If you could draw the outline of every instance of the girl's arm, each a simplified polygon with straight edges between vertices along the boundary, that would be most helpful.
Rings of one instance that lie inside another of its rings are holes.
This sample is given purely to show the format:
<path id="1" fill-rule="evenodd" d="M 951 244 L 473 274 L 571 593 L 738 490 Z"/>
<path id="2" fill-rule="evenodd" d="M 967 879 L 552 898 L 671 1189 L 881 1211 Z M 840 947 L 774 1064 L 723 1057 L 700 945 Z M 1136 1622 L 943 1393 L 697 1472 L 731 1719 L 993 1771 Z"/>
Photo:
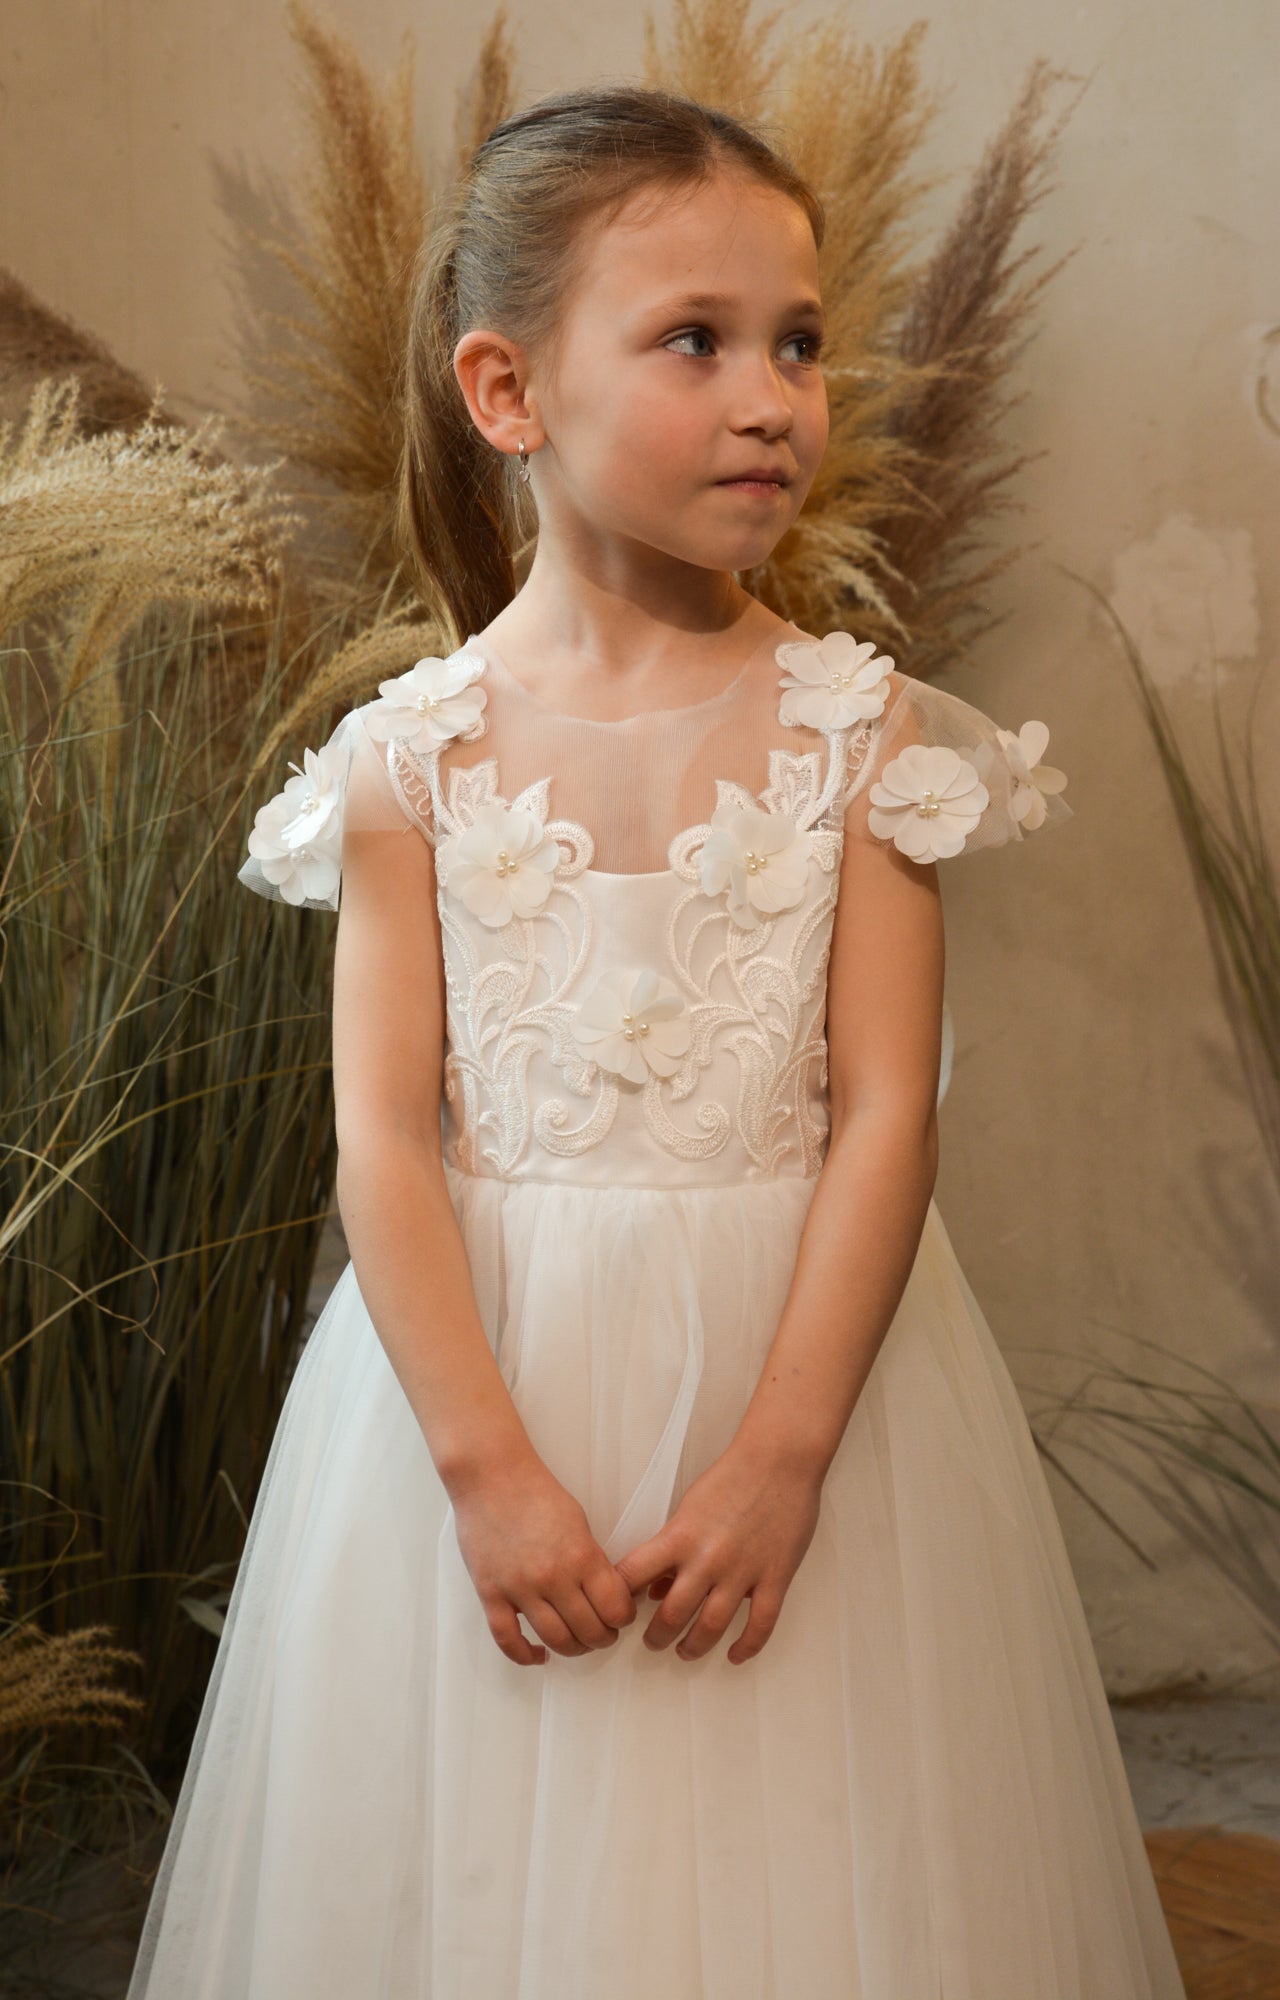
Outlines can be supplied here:
<path id="1" fill-rule="evenodd" d="M 831 1129 L 829 1148 L 805 1221 L 788 1298 L 764 1367 L 739 1428 L 740 1442 L 824 1476 L 907 1286 L 934 1188 L 938 1164 L 937 1096 L 940 1072 L 944 963 L 943 915 L 936 863 L 919 863 L 850 833 L 846 840 L 828 976 L 827 1019 Z"/>
<path id="2" fill-rule="evenodd" d="M 942 907 L 936 867 L 874 843 L 859 826 L 862 805 L 849 812 L 828 971 L 827 1020 L 831 1122 L 830 1145 L 807 1212 L 789 1294 L 760 1377 L 730 1446 L 688 1489 L 665 1527 L 617 1564 L 633 1590 L 656 1584 L 662 1600 L 643 1637 L 651 1647 L 669 1646 L 698 1614 L 677 1652 L 697 1659 L 718 1642 L 749 1595 L 749 1621 L 726 1655 L 736 1665 L 758 1654 L 776 1624 L 787 1588 L 816 1530 L 822 1482 L 907 1285 L 933 1190 L 939 1157 L 936 1106 L 940 1069 L 944 957 Z"/>
<path id="3" fill-rule="evenodd" d="M 531 1646 L 515 1619 L 520 1610 L 551 1649 L 571 1656 L 612 1641 L 636 1613 L 629 1591 L 591 1533 L 584 1511 L 538 1457 L 517 1412 L 480 1319 L 463 1241 L 444 1174 L 441 1132 L 445 994 L 434 855 L 411 825 L 390 829 L 368 765 L 355 758 L 345 801 L 341 897 L 334 971 L 333 1048 L 339 1206 L 362 1297 L 453 1504 L 460 1547 L 500 1648 L 518 1664 L 542 1663 L 546 1650 Z"/>

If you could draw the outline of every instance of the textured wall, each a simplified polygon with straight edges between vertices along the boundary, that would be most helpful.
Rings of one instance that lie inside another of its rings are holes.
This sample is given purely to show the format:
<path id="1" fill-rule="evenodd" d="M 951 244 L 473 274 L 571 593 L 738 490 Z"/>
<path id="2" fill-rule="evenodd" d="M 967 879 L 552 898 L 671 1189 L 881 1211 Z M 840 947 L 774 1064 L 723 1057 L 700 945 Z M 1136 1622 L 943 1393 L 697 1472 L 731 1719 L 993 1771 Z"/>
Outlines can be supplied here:
<path id="1" fill-rule="evenodd" d="M 1280 608 L 1273 562 L 1280 486 L 1280 254 L 1274 226 L 1280 147 L 1273 112 L 1280 18 L 1271 2 L 1085 0 L 1071 8 L 986 0 L 939 16 L 925 42 L 926 78 L 947 93 L 923 163 L 968 170 L 1038 54 L 1093 80 L 1059 144 L 1051 190 L 1024 236 L 1053 256 L 1084 245 L 1042 302 L 1042 330 L 1021 361 L 1008 441 L 1041 455 L 1018 487 L 1027 509 L 1001 532 L 1040 544 L 1000 583 L 993 602 L 1008 622 L 948 684 L 1014 728 L 1033 714 L 1051 723 L 1050 761 L 1068 770 L 1075 821 L 1019 848 L 944 865 L 956 1065 L 944 1112 L 939 1207 L 1038 1425 L 1047 1395 L 1075 1384 L 1087 1354 L 1139 1365 L 1129 1332 L 1214 1368 L 1245 1392 L 1276 1405 L 1280 1215 L 1220 999 L 1190 872 L 1148 735 L 1104 620 L 1068 569 L 1108 592 L 1149 649 L 1183 733 L 1206 770 L 1213 742 L 1209 663 L 1216 651 L 1228 719 L 1243 730 L 1245 698 L 1264 662 L 1268 669 L 1252 725 L 1274 835 L 1280 678 L 1272 665 Z M 291 163 L 291 50 L 277 5 L 225 0 L 216 8 L 141 0 L 7 0 L 0 58 L 0 256 L 45 298 L 92 328 L 190 415 L 230 398 L 230 315 L 218 190 Z M 1148 1571 L 1105 1530 L 1067 1483 L 1049 1473 L 1108 1679 L 1116 1691 L 1198 1672 L 1248 1693 L 1280 1692 L 1259 1627 L 1227 1589 L 1115 1476 L 1063 1443 L 1062 1456 L 1159 1563 Z M 448 151 L 455 89 L 473 60 L 482 18 L 454 1 L 346 0 L 333 10 L 378 67 L 392 60 L 406 26 L 417 35 L 420 125 L 429 151 Z M 586 10 L 540 1 L 513 13 L 529 96 L 585 77 L 639 73 L 641 22 L 621 0 Z M 901 33 L 915 14 L 897 0 L 871 0 L 856 17 L 873 42 Z M 930 197 L 928 219 L 948 213 L 950 190 Z"/>

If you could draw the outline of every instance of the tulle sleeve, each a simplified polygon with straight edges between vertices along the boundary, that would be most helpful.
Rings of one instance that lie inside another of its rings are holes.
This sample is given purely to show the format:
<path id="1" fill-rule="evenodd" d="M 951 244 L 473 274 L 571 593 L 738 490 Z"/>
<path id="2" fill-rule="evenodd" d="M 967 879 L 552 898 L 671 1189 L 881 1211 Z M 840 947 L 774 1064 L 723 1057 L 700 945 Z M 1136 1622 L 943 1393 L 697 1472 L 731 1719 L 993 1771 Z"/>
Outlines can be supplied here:
<path id="1" fill-rule="evenodd" d="M 1015 731 L 1001 726 L 980 709 L 947 690 L 897 672 L 888 672 L 884 709 L 872 724 L 864 755 L 853 769 L 845 796 L 845 834 L 893 845 L 920 865 L 1021 839 L 1042 826 L 1074 816 L 1061 793 L 1068 779 L 1045 760 L 1050 731 L 1042 720 L 1027 720 Z"/>
<path id="2" fill-rule="evenodd" d="M 346 712 L 320 748 L 304 748 L 301 762 L 291 761 L 284 787 L 258 809 L 248 840 L 248 854 L 238 872 L 238 881 L 261 896 L 298 907 L 337 911 L 339 899 L 344 831 L 350 823 L 349 793 L 352 774 L 357 764 L 366 765 L 376 782 L 355 787 L 358 798 L 375 800 L 383 825 L 405 825 L 382 760 L 365 730 L 363 709 Z"/>
<path id="3" fill-rule="evenodd" d="M 258 809 L 237 880 L 260 896 L 301 907 L 335 911 L 339 908 L 343 838 L 353 830 L 416 832 L 435 846 L 424 754 L 455 737 L 467 738 L 483 732 L 486 692 L 474 684 L 482 670 L 470 655 L 452 659 L 423 658 L 402 675 L 379 684 L 379 697 L 345 713 L 318 751 L 308 747 L 279 792 Z"/>

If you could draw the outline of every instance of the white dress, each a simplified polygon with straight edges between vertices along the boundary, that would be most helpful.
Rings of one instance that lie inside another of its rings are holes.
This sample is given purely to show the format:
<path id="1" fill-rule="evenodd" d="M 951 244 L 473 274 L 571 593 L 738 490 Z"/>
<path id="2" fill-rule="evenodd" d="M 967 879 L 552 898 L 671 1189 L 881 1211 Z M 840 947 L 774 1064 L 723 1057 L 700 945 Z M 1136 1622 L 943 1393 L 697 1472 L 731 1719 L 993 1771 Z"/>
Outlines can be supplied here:
<path id="1" fill-rule="evenodd" d="M 826 1477 L 817 1528 L 763 1651 L 742 1666 L 725 1659 L 747 1612 L 701 1661 L 643 1647 L 653 1599 L 610 1648 L 521 1668 L 498 1651 L 461 1558 L 447 1495 L 348 1264 L 300 1356 L 265 1470 L 135 1968 L 128 2000 L 1002 2000 L 1185 2000 L 1076 1586 L 1017 1389 L 931 1204 L 909 1284 Z M 921 863 L 1016 838 L 1068 812 L 1038 722 L 1013 735 L 952 694 L 900 675 L 845 633 L 818 640 L 793 627 L 709 701 L 612 722 L 557 715 L 479 639 L 382 686 L 261 812 L 240 879 L 266 896 L 337 907 L 345 788 L 355 758 L 376 772 L 387 823 L 433 843 L 446 965 L 445 1169 L 485 1329 L 534 1446 L 581 1504 L 611 1560 L 658 1530 L 690 1481 L 729 1443 L 776 1331 L 829 1132 L 824 982 L 844 839 L 891 840 Z"/>

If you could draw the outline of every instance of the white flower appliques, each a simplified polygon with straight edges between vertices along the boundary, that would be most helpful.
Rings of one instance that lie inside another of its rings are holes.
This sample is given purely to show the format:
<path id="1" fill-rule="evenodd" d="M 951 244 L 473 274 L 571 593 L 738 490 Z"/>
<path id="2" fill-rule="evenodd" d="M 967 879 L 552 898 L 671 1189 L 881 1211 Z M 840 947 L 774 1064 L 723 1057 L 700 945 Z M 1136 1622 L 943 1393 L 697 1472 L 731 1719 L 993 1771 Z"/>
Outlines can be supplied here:
<path id="1" fill-rule="evenodd" d="M 877 654 L 874 642 L 857 642 L 849 633 L 836 630 L 819 642 L 789 642 L 778 649 L 788 668 L 780 683 L 784 690 L 779 706 L 779 719 L 785 724 L 802 724 L 819 729 L 844 727 L 881 715 L 892 688 L 886 672 L 894 666 L 892 657 Z"/>
<path id="2" fill-rule="evenodd" d="M 471 825 L 439 842 L 436 851 L 437 868 L 448 892 L 456 897 L 487 927 L 499 929 L 514 917 L 529 918 L 546 902 L 563 853 L 534 813 L 489 799 L 478 808 Z"/>
<path id="3" fill-rule="evenodd" d="M 633 1082 L 644 1083 L 652 1072 L 665 1078 L 674 1074 L 690 1045 L 692 1031 L 685 999 L 673 983 L 649 967 L 638 970 L 616 970 L 606 974 L 584 1000 L 572 1025 L 576 1041 L 602 1068 Z"/>
<path id="4" fill-rule="evenodd" d="M 878 838 L 889 839 L 909 858 L 921 864 L 959 854 L 991 798 L 974 765 L 949 746 L 915 743 L 910 743 L 884 767 L 879 781 L 870 788 L 869 830 Z"/>
<path id="5" fill-rule="evenodd" d="M 1025 722 L 1017 735 L 1000 727 L 997 732 L 1006 759 L 1015 780 L 1009 806 L 1013 817 L 1029 830 L 1039 827 L 1046 817 L 1045 795 L 1062 792 L 1067 782 L 1066 774 L 1041 762 L 1049 740 L 1048 726 L 1037 719 Z"/>
<path id="6" fill-rule="evenodd" d="M 288 903 L 330 902 L 339 884 L 341 865 L 344 754 L 338 747 L 327 743 L 318 751 L 304 750 L 304 768 L 290 764 L 296 775 L 285 783 L 284 789 L 258 810 L 248 841 L 248 852 L 260 862 L 264 876 Z"/>
<path id="7" fill-rule="evenodd" d="M 379 741 L 394 740 L 423 754 L 452 739 L 473 733 L 488 699 L 485 689 L 472 685 L 484 666 L 474 655 L 462 654 L 449 661 L 431 656 L 424 657 L 402 675 L 379 683 L 379 698 L 364 711 L 367 735 Z"/>
<path id="8" fill-rule="evenodd" d="M 800 903 L 805 891 L 813 837 L 786 814 L 726 802 L 717 807 L 710 822 L 711 830 L 701 848 L 700 885 L 703 893 L 712 897 L 728 889 L 728 912 L 741 928 L 752 928 L 763 920 Z"/>

